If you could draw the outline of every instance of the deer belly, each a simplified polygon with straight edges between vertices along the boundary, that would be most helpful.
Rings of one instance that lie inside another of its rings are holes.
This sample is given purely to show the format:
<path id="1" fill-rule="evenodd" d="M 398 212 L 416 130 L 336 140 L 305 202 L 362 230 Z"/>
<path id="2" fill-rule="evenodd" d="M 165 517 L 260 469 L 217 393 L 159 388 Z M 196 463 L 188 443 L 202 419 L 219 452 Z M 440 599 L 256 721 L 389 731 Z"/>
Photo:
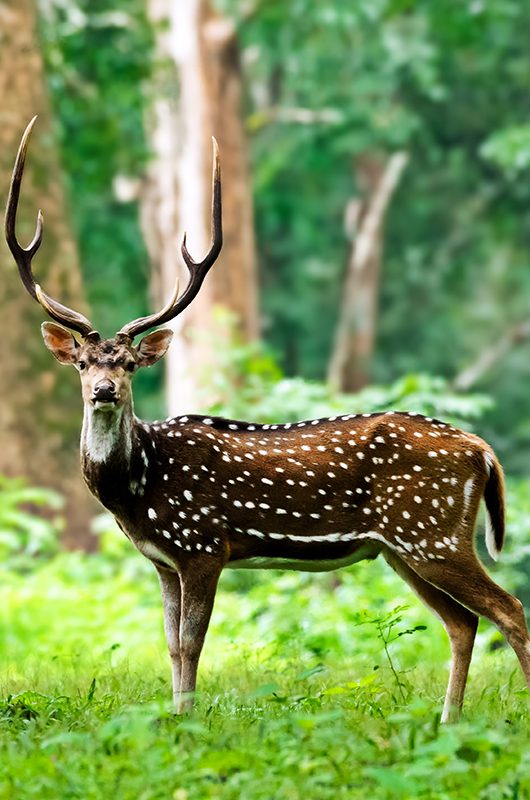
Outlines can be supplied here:
<path id="1" fill-rule="evenodd" d="M 242 569 L 282 569 L 313 572 L 319 572 L 332 571 L 366 559 L 374 559 L 378 554 L 380 548 L 374 548 L 374 544 L 366 544 L 345 556 L 339 558 L 319 559 L 295 558 L 260 556 L 231 561 L 226 564 L 226 568 Z"/>

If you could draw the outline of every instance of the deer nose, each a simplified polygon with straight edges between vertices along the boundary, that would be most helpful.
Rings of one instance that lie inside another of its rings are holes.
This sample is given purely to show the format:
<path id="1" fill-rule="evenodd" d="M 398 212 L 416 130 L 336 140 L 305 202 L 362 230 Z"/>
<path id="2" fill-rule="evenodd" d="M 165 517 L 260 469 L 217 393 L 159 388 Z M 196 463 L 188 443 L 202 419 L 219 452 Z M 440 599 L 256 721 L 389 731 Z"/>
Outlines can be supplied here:
<path id="1" fill-rule="evenodd" d="M 114 384 L 108 380 L 104 380 L 95 385 L 93 391 L 93 402 L 116 402 L 117 399 L 116 394 L 116 388 Z"/>

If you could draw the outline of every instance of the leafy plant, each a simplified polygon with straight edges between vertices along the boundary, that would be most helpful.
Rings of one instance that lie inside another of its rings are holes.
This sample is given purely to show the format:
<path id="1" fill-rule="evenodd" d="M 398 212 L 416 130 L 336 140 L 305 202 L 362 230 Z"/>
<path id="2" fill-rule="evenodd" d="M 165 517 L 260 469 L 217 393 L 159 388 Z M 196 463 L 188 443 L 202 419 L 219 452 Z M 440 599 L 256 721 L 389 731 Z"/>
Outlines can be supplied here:
<path id="1" fill-rule="evenodd" d="M 33 559 L 24 575 L 0 561 L 2 596 L 0 667 L 0 797 L 47 800 L 58 797 L 101 798 L 111 791 L 123 798 L 194 800 L 268 800 L 272 796 L 296 800 L 302 795 L 320 800 L 393 800 L 397 793 L 424 799 L 529 797 L 527 692 L 512 652 L 488 651 L 489 625 L 477 639 L 462 723 L 449 727 L 439 726 L 449 651 L 443 627 L 409 592 L 404 583 L 379 560 L 342 571 L 340 584 L 332 576 L 268 572 L 258 576 L 242 571 L 223 574 L 201 664 L 197 709 L 192 717 L 176 718 L 171 709 L 170 667 L 164 637 L 158 584 L 153 569 L 105 519 L 99 521 L 104 554 L 59 553 L 51 559 Z M 523 485 L 514 493 L 514 505 L 522 504 L 518 526 L 525 527 L 527 488 Z"/>
<path id="2" fill-rule="evenodd" d="M 388 386 L 372 385 L 354 395 L 336 393 L 325 383 L 297 377 L 293 378 L 285 377 L 273 356 L 264 345 L 259 343 L 245 344 L 238 337 L 233 319 L 223 311 L 219 311 L 217 319 L 224 333 L 225 345 L 218 349 L 219 358 L 213 383 L 210 374 L 203 376 L 205 393 L 217 395 L 217 401 L 210 405 L 209 411 L 213 414 L 268 423 L 281 421 L 286 422 L 353 412 L 359 413 L 390 410 L 406 410 L 442 418 L 469 429 L 473 423 L 492 407 L 491 398 L 481 394 L 463 394 L 455 392 L 443 378 L 422 374 L 404 376 Z"/>
<path id="3" fill-rule="evenodd" d="M 14 567 L 28 567 L 35 558 L 57 554 L 59 547 L 58 535 L 62 526 L 62 520 L 58 513 L 62 507 L 63 501 L 60 495 L 50 489 L 29 487 L 23 479 L 11 479 L 0 475 L 0 560 L 9 562 Z M 47 512 L 49 517 L 35 512 L 43 509 Z"/>
<path id="4" fill-rule="evenodd" d="M 519 125 L 495 132 L 482 146 L 481 151 L 483 157 L 498 165 L 502 169 L 513 179 L 517 178 L 520 174 L 530 169 L 530 125 Z"/>
<path id="5" fill-rule="evenodd" d="M 390 645 L 396 641 L 401 637 L 407 635 L 411 635 L 418 631 L 428 630 L 426 625 L 416 625 L 411 628 L 401 629 L 397 628 L 403 622 L 402 612 L 406 610 L 408 606 L 398 606 L 382 617 L 379 617 L 373 620 L 378 632 L 378 636 L 383 645 L 385 656 L 402 700 L 405 701 L 406 697 L 404 689 L 407 688 L 399 674 L 390 651 Z"/>

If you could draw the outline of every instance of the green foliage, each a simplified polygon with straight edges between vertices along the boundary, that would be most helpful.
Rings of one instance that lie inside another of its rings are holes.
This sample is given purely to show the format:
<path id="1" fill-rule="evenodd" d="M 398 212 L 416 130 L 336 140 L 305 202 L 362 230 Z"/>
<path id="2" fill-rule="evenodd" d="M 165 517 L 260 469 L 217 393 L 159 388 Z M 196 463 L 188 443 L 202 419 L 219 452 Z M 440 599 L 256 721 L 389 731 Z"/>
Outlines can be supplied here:
<path id="1" fill-rule="evenodd" d="M 112 792 L 120 798 L 200 800 L 207 797 L 258 800 L 281 797 L 389 799 L 398 796 L 443 800 L 448 797 L 530 797 L 526 755 L 528 744 L 528 699 L 512 653 L 485 651 L 491 628 L 480 634 L 462 723 L 440 728 L 440 712 L 446 677 L 447 642 L 440 623 L 415 601 L 393 573 L 377 562 L 343 572 L 338 586 L 327 576 L 270 575 L 242 591 L 228 574 L 222 582 L 202 661 L 197 709 L 192 717 L 175 718 L 170 707 L 170 670 L 164 644 L 158 584 L 150 565 L 132 550 L 118 563 L 113 556 L 60 555 L 23 576 L 0 567 L 4 612 L 0 617 L 0 639 L 6 644 L 0 653 L 0 798 L 103 797 Z"/>
<path id="2" fill-rule="evenodd" d="M 28 487 L 23 479 L 10 479 L 0 475 L 0 561 L 9 564 L 13 569 L 29 568 L 36 558 L 48 557 L 57 553 L 59 546 L 58 534 L 62 525 L 62 520 L 57 515 L 63 504 L 62 498 L 50 489 Z M 43 510 L 49 517 L 35 513 L 39 510 Z"/>
<path id="3" fill-rule="evenodd" d="M 457 4 L 450 0 L 432 3 L 387 1 L 368 3 L 257 0 L 250 5 L 242 0 L 218 0 L 219 7 L 238 21 L 245 71 L 248 123 L 252 135 L 256 215 L 267 335 L 288 373 L 320 378 L 325 371 L 335 328 L 349 243 L 343 228 L 343 211 L 350 198 L 363 195 L 358 167 L 363 158 L 406 149 L 410 162 L 389 212 L 386 226 L 377 347 L 373 365 L 374 380 L 387 384 L 404 374 L 429 372 L 451 379 L 515 322 L 527 317 L 530 292 L 530 193 L 527 179 L 528 119 L 525 101 L 530 62 L 527 44 L 530 16 L 529 6 L 516 0 Z M 498 401 L 488 418 L 486 431 L 507 462 L 523 474 L 529 453 L 527 392 L 530 379 L 528 345 L 521 345 L 485 375 L 482 384 Z"/>
<path id="4" fill-rule="evenodd" d="M 411 158 L 387 218 L 377 348 L 373 365 L 374 380 L 388 385 L 402 375 L 429 373 L 450 379 L 508 327 L 527 315 L 530 290 L 530 190 L 526 176 L 528 161 L 527 77 L 530 67 L 528 46 L 529 5 L 515 0 L 459 3 L 388 0 L 367 3 L 264 0 L 217 0 L 218 8 L 235 19 L 240 39 L 246 96 L 245 113 L 252 146 L 253 175 L 265 332 L 287 375 L 319 380 L 325 372 L 337 318 L 349 241 L 343 230 L 343 210 L 352 196 L 362 195 L 359 160 L 406 148 Z M 147 259 L 138 229 L 136 202 L 118 204 L 111 188 L 116 175 L 139 177 L 147 156 L 144 129 L 146 102 L 151 99 L 152 34 L 141 0 L 128 0 L 117 9 L 109 0 L 41 1 L 41 30 L 51 91 L 72 199 L 72 216 L 79 237 L 85 280 L 98 324 L 108 332 L 147 309 Z M 524 474 L 530 448 L 530 426 L 526 391 L 530 380 L 529 345 L 521 345 L 484 376 L 483 387 L 497 399 L 484 428 L 512 469 Z M 142 409 L 157 416 L 161 405 L 160 370 L 141 372 L 137 386 Z"/>
<path id="5" fill-rule="evenodd" d="M 175 719 L 159 691 L 146 691 L 127 675 L 120 686 L 116 674 L 96 683 L 92 700 L 85 688 L 75 696 L 76 682 L 69 683 L 66 693 L 57 698 L 52 692 L 22 693 L 10 697 L 0 708 L 5 727 L 13 731 L 13 743 L 0 767 L 0 792 L 22 799 L 68 797 L 98 798 L 113 790 L 123 800 L 165 798 L 201 800 L 208 798 L 267 800 L 272 797 L 293 798 L 373 798 L 418 797 L 435 800 L 451 797 L 528 797 L 529 786 L 524 757 L 527 740 L 521 718 L 513 714 L 512 724 L 493 728 L 477 715 L 470 722 L 449 728 L 440 727 L 428 701 L 420 698 L 406 710 L 390 713 L 384 698 L 378 699 L 384 718 L 368 713 L 374 694 L 369 687 L 357 687 L 343 695 L 315 691 L 310 681 L 298 686 L 298 700 L 290 707 L 291 698 L 297 690 L 291 673 L 283 683 L 289 694 L 275 700 L 268 697 L 236 696 L 225 689 L 231 674 L 219 694 L 211 683 L 192 719 Z M 129 701 L 125 707 L 116 701 Z"/>
<path id="6" fill-rule="evenodd" d="M 132 181 L 141 179 L 148 154 L 144 131 L 144 118 L 150 74 L 152 31 L 147 21 L 144 3 L 139 0 L 128 0 L 118 8 L 105 0 L 77 0 L 73 3 L 42 0 L 40 30 L 52 102 L 57 119 L 57 128 L 73 222 L 77 235 L 83 275 L 95 326 L 106 335 L 113 335 L 126 321 L 147 313 L 148 260 L 138 223 L 138 205 L 136 201 L 120 202 L 114 189 L 116 177 L 122 176 Z M 161 369 L 142 371 L 137 382 L 140 401 L 161 390 Z"/>
<path id="7" fill-rule="evenodd" d="M 223 574 L 201 664 L 197 710 L 191 718 L 175 718 L 170 707 L 170 671 L 163 634 L 159 588 L 151 565 L 134 551 L 107 514 L 95 523 L 102 554 L 61 553 L 50 559 L 29 561 L 24 572 L 10 568 L 18 562 L 11 554 L 0 562 L 3 611 L 0 620 L 0 734 L 0 798 L 102 797 L 111 792 L 122 798 L 244 798 L 266 800 L 272 796 L 389 800 L 397 795 L 439 800 L 453 797 L 530 797 L 526 757 L 528 742 L 528 697 L 512 651 L 491 650 L 499 635 L 486 623 L 479 632 L 463 721 L 449 728 L 440 727 L 440 713 L 447 674 L 448 644 L 440 622 L 412 596 L 406 586 L 380 559 L 335 574 L 265 573 L 237 570 Z M 388 400 L 414 402 L 421 411 L 443 406 L 458 415 L 477 415 L 483 402 L 444 395 L 444 386 L 428 378 L 408 378 L 392 387 L 367 391 L 366 405 Z M 525 579 L 520 569 L 529 541 L 528 487 L 524 483 L 510 485 L 508 555 L 497 574 L 514 587 Z M 273 388 L 274 362 L 242 349 L 235 363 L 256 358 L 263 368 L 257 371 Z M 20 500 L 40 496 L 11 485 L 8 506 L 16 510 Z M 15 523 L 24 530 L 23 515 Z"/>
<path id="8" fill-rule="evenodd" d="M 493 162 L 506 171 L 511 178 L 515 179 L 530 168 L 530 125 L 514 126 L 497 132 L 485 142 L 482 148 L 482 155 Z"/>
<path id="9" fill-rule="evenodd" d="M 73 221 L 78 233 L 83 269 L 96 324 L 111 335 L 124 322 L 146 309 L 146 259 L 138 228 L 136 203 L 121 205 L 114 195 L 113 182 L 117 175 L 140 176 L 147 156 L 143 124 L 144 102 L 143 92 L 149 75 L 151 35 L 142 3 L 130 0 L 119 10 L 104 0 L 78 0 L 74 4 L 52 1 L 41 6 L 41 31 L 52 97 L 60 122 L 58 126 L 73 212 Z M 116 308 L 120 308 L 120 320 L 116 320 Z"/>
<path id="10" fill-rule="evenodd" d="M 215 388 L 222 399 L 211 412 L 266 421 L 285 421 L 347 412 L 405 408 L 469 425 L 486 412 L 481 424 L 518 472 L 526 472 L 530 444 L 528 345 L 512 352 L 483 382 L 497 402 L 454 394 L 448 381 L 511 324 L 528 314 L 530 213 L 527 98 L 529 6 L 516 0 L 460 3 L 383 0 L 367 3 L 264 0 L 218 0 L 238 22 L 245 75 L 247 125 L 251 135 L 257 229 L 267 337 L 283 366 L 258 347 L 219 347 L 222 370 Z M 197 712 L 192 718 L 173 718 L 158 586 L 153 571 L 105 517 L 98 521 L 102 555 L 55 554 L 57 523 L 35 519 L 32 508 L 46 502 L 54 516 L 59 508 L 56 498 L 6 480 L 0 484 L 0 578 L 2 585 L 0 672 L 0 797 L 168 798 L 176 800 L 300 798 L 478 798 L 530 798 L 528 766 L 528 698 L 512 652 L 489 651 L 498 636 L 487 623 L 480 629 L 463 722 L 443 729 L 439 724 L 449 650 L 441 625 L 379 560 L 333 575 L 236 572 L 223 575 L 202 664 Z M 137 177 L 146 159 L 143 125 L 152 36 L 140 0 L 129 0 L 118 9 L 105 1 L 43 2 L 41 31 L 87 286 L 97 323 L 108 332 L 145 311 L 147 277 L 135 203 L 118 204 L 111 187 L 117 174 Z M 352 195 L 361 194 L 357 162 L 367 154 L 384 154 L 406 148 L 411 159 L 387 222 L 375 385 L 356 396 L 336 396 L 321 382 L 332 340 L 349 242 L 343 231 L 343 209 Z M 507 545 L 495 575 L 529 602 L 530 487 L 526 480 L 509 481 Z M 160 391 L 159 374 L 146 371 L 139 392 L 153 409 Z"/>
<path id="11" fill-rule="evenodd" d="M 409 375 L 388 386 L 371 386 L 355 395 L 336 394 L 325 384 L 300 378 L 285 378 L 270 382 L 268 373 L 253 373 L 248 380 L 240 384 L 237 392 L 232 389 L 232 384 L 226 383 L 226 400 L 211 407 L 210 412 L 236 418 L 246 418 L 262 422 L 294 421 L 354 412 L 359 413 L 392 410 L 407 410 L 445 419 L 455 424 L 471 428 L 471 422 L 479 418 L 485 410 L 491 407 L 491 401 L 483 395 L 459 395 L 451 391 L 445 380 L 426 375 Z M 220 379 L 217 386 L 224 389 L 224 382 Z"/>
<path id="12" fill-rule="evenodd" d="M 217 349 L 218 357 L 215 375 L 205 374 L 203 381 L 207 394 L 214 394 L 219 398 L 209 409 L 210 413 L 238 419 L 250 419 L 261 422 L 295 421 L 347 413 L 363 413 L 388 410 L 409 411 L 445 419 L 457 425 L 469 428 L 492 407 L 492 400 L 484 395 L 455 393 L 445 379 L 428 375 L 406 375 L 388 386 L 373 385 L 354 395 L 336 393 L 327 384 L 298 377 L 292 378 L 284 377 L 276 361 L 263 345 L 256 342 L 249 345 L 241 342 L 230 319 L 222 312 L 219 319 L 228 337 L 227 345 Z"/>

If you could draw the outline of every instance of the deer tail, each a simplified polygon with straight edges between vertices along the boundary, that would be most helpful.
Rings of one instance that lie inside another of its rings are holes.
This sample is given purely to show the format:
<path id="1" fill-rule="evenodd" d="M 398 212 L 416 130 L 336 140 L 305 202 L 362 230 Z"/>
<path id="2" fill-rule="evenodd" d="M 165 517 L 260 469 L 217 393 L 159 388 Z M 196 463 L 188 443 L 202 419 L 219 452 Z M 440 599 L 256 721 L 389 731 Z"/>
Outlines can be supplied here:
<path id="1" fill-rule="evenodd" d="M 505 491 L 503 470 L 498 460 L 492 450 L 488 450 L 484 453 L 488 475 L 484 490 L 484 496 L 487 512 L 486 518 L 485 541 L 487 549 L 492 559 L 497 560 L 504 544 L 505 532 Z"/>

